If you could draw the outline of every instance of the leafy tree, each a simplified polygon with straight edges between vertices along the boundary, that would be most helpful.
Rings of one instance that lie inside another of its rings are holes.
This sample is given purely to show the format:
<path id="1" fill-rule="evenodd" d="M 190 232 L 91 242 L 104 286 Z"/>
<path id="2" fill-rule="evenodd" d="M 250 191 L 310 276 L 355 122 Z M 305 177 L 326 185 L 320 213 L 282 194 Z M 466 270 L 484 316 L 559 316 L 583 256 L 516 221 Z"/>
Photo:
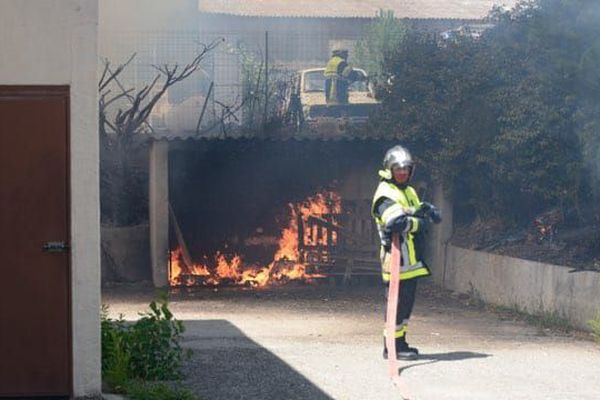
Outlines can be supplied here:
<path id="1" fill-rule="evenodd" d="M 385 131 L 412 147 L 435 178 L 443 181 L 450 190 L 462 200 L 456 206 L 465 214 L 487 218 L 499 217 L 508 222 L 528 221 L 533 214 L 553 206 L 571 207 L 589 203 L 592 190 L 600 175 L 599 138 L 600 48 L 599 5 L 590 0 L 540 0 L 520 2 L 512 11 L 495 10 L 489 18 L 496 24 L 479 39 L 463 36 L 449 42 L 414 32 L 409 33 L 395 51 L 388 53 L 384 72 L 393 78 L 390 84 L 379 88 L 378 93 L 383 102 L 383 110 L 370 128 Z"/>
<path id="2" fill-rule="evenodd" d="M 402 43 L 408 30 L 407 24 L 395 17 L 393 11 L 380 10 L 377 17 L 374 22 L 370 24 L 365 38 L 361 39 L 356 45 L 356 56 L 357 66 L 365 69 L 369 75 L 375 80 L 381 79 L 384 71 L 383 67 L 385 55 L 393 51 Z"/>

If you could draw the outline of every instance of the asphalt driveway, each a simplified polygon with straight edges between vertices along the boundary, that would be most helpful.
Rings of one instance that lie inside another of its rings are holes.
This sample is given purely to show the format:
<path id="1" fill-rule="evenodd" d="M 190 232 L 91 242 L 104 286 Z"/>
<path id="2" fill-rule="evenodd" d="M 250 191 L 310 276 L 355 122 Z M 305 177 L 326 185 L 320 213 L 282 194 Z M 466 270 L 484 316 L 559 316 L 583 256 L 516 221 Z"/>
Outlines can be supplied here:
<path id="1" fill-rule="evenodd" d="M 203 400 L 301 400 L 372 400 L 400 399 L 399 393 L 387 376 L 387 363 L 382 359 L 383 299 L 381 287 L 358 285 L 346 289 L 327 285 L 295 286 L 257 291 L 234 289 L 198 289 L 171 293 L 172 310 L 177 318 L 184 320 L 187 328 L 182 345 L 195 351 L 185 366 L 186 382 Z M 432 400 L 519 400 L 600 400 L 600 346 L 583 333 L 561 333 L 531 325 L 505 314 L 494 313 L 467 304 L 468 300 L 439 290 L 428 284 L 422 284 L 409 330 L 409 342 L 420 349 L 421 357 L 418 361 L 401 363 L 401 375 L 410 389 L 413 399 Z M 103 291 L 103 302 L 109 304 L 112 315 L 124 314 L 127 319 L 135 319 L 152 298 L 154 291 L 137 287 L 122 287 Z"/>

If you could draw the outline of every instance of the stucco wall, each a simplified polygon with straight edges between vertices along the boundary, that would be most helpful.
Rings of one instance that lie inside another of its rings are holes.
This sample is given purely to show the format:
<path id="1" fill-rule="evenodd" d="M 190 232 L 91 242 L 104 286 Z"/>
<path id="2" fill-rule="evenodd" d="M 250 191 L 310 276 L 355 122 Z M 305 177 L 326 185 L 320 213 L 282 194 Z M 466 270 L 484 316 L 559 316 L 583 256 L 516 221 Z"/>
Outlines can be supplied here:
<path id="1" fill-rule="evenodd" d="M 97 40 L 98 0 L 1 0 L 0 9 L 0 85 L 69 85 L 71 92 L 70 148 L 71 160 L 71 197 L 72 295 L 74 396 L 97 396 L 100 392 L 100 347 L 99 324 L 100 290 L 99 221 L 97 107 Z"/>

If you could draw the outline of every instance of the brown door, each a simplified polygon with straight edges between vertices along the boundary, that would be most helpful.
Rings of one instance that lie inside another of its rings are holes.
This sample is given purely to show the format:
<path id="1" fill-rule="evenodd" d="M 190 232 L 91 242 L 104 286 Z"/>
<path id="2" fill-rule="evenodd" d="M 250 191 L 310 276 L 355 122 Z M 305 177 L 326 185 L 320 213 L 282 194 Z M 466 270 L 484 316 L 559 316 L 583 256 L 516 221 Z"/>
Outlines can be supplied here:
<path id="1" fill-rule="evenodd" d="M 68 244 L 69 237 L 68 146 L 69 94 L 68 87 L 0 87 L 0 397 L 52 397 L 69 396 L 71 392 L 70 274 L 69 253 L 60 243 Z"/>

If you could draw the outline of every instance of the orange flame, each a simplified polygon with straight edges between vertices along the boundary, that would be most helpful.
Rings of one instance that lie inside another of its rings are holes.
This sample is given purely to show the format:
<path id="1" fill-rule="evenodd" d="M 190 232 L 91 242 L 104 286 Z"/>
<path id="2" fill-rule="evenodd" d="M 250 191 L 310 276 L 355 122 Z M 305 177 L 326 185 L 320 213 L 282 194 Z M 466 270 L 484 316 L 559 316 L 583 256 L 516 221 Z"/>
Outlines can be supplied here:
<path id="1" fill-rule="evenodd" d="M 319 193 L 303 202 L 295 205 L 289 204 L 291 215 L 287 227 L 283 229 L 277 250 L 274 255 L 273 260 L 268 266 L 261 267 L 244 264 L 242 256 L 236 254 L 229 259 L 222 252 L 217 252 L 214 257 L 214 269 L 205 264 L 196 264 L 189 266 L 183 262 L 183 252 L 179 247 L 170 252 L 170 274 L 169 281 L 172 286 L 190 286 L 199 284 L 216 286 L 225 282 L 232 284 L 259 287 L 296 280 L 310 281 L 322 275 L 306 273 L 306 264 L 300 262 L 300 255 L 298 243 L 298 215 L 305 222 L 310 216 L 317 217 L 341 213 L 341 198 L 337 193 L 331 192 Z M 304 243 L 314 244 L 326 244 L 324 239 L 325 235 L 321 235 L 318 243 L 313 239 L 320 236 L 304 231 Z M 337 235 L 333 232 L 333 243 L 337 242 Z"/>

